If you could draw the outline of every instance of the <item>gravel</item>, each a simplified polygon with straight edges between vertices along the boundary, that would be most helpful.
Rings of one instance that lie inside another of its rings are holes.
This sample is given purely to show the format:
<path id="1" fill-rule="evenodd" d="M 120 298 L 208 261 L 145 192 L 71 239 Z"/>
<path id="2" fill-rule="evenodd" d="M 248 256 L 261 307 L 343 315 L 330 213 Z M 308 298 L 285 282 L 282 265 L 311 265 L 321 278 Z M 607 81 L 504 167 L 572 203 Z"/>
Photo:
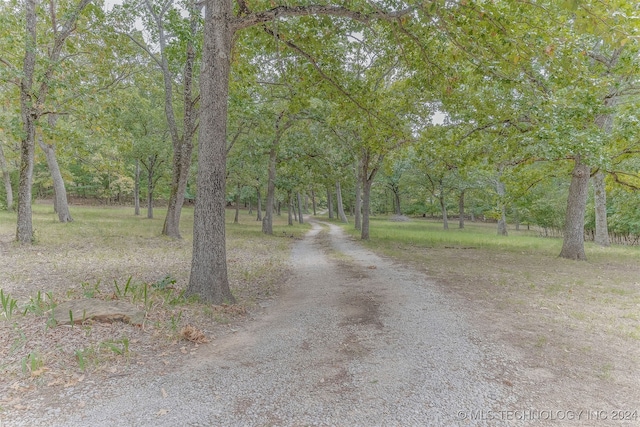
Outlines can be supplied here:
<path id="1" fill-rule="evenodd" d="M 75 393 L 67 391 L 65 411 L 55 411 L 42 419 L 6 420 L 4 425 L 110 426 L 481 426 L 514 425 L 514 421 L 491 419 L 493 412 L 508 409 L 516 400 L 490 370 L 497 363 L 509 363 L 488 343 L 483 343 L 466 319 L 460 304 L 445 297 L 424 275 L 376 256 L 345 237 L 337 226 L 312 222 L 312 229 L 304 239 L 296 243 L 292 253 L 293 274 L 279 299 L 270 305 L 265 304 L 257 320 L 243 324 L 237 332 L 201 347 L 180 371 L 134 381 L 124 376 L 104 385 L 80 407 L 69 405 Z"/>

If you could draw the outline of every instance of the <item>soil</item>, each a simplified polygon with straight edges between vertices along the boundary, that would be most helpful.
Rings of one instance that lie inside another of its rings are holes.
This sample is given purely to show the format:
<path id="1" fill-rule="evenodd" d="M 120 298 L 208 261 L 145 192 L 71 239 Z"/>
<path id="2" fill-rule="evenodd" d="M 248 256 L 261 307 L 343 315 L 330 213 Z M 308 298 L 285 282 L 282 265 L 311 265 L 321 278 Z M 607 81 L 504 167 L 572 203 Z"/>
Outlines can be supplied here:
<path id="1" fill-rule="evenodd" d="M 135 349 L 130 359 L 111 355 L 95 370 L 54 369 L 25 378 L 13 378 L 0 386 L 0 426 L 43 425 L 168 425 L 509 425 L 640 426 L 640 350 L 637 339 L 588 322 L 576 325 L 574 313 L 583 298 L 548 295 L 547 300 L 527 300 L 527 294 L 507 283 L 499 287 L 485 276 L 470 284 L 467 277 L 447 274 L 447 269 L 430 263 L 462 262 L 474 265 L 474 249 L 416 249 L 412 262 L 397 262 L 363 249 L 333 225 L 314 223 L 313 231 L 294 247 L 291 267 L 276 299 L 263 298 L 244 315 L 229 316 L 227 325 L 204 323 L 194 315 L 194 320 L 212 341 L 204 344 L 167 339 L 162 347 L 153 338 L 155 333 L 128 325 L 92 325 L 91 334 L 109 336 L 126 335 Z M 56 333 L 58 340 L 78 340 L 86 330 L 68 328 Z M 598 303 L 600 318 L 621 316 L 617 308 Z M 31 278 L 47 276 L 32 265 L 28 273 Z M 489 277 L 487 265 L 473 266 Z M 19 265 L 15 274 L 27 274 Z M 53 351 L 40 347 L 42 354 Z"/>

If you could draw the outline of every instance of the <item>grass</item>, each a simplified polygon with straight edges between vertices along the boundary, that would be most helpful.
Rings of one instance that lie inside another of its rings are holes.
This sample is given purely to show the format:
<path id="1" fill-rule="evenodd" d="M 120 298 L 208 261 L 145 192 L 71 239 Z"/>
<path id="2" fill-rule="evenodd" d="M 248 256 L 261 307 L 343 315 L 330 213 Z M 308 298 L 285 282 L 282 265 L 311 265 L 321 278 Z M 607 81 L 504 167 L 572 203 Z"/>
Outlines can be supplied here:
<path id="1" fill-rule="evenodd" d="M 14 392 L 6 388 L 14 381 L 37 378 L 40 385 L 59 382 L 55 378 L 79 374 L 98 375 L 128 368 L 132 364 L 151 365 L 159 363 L 157 353 L 169 355 L 175 353 L 176 343 L 184 339 L 185 328 L 211 336 L 216 327 L 226 327 L 243 316 L 252 305 L 277 293 L 286 271 L 292 242 L 306 232 L 308 225 L 287 226 L 287 217 L 274 216 L 274 236 L 267 236 L 261 233 L 261 222 L 242 210 L 239 224 L 233 224 L 234 210 L 227 211 L 227 256 L 230 286 L 239 304 L 232 307 L 212 307 L 184 297 L 190 269 L 193 229 L 193 207 L 184 207 L 181 222 L 182 240 L 173 240 L 160 235 L 166 209 L 155 209 L 155 219 L 133 215 L 133 208 L 72 206 L 73 223 L 59 224 L 51 205 L 36 203 L 33 207 L 33 224 L 36 236 L 35 245 L 25 246 L 14 243 L 16 213 L 0 211 L 0 369 L 6 379 L 0 387 L 0 395 Z M 128 301 L 146 311 L 146 319 L 142 328 L 117 322 L 113 324 L 88 323 L 72 327 L 55 326 L 51 322 L 50 309 L 60 302 L 80 298 L 116 299 Z"/>
<path id="2" fill-rule="evenodd" d="M 563 244 L 561 239 L 540 237 L 533 231 L 509 229 L 509 237 L 497 236 L 495 224 L 465 223 L 465 229 L 443 230 L 440 222 L 414 218 L 411 222 L 393 222 L 385 217 L 373 217 L 370 226 L 370 241 L 362 243 L 374 251 L 421 271 L 443 291 L 461 304 L 462 310 L 473 315 L 478 325 L 482 325 L 492 336 L 509 341 L 525 355 L 528 363 L 535 367 L 556 364 L 561 373 L 577 372 L 575 377 L 612 381 L 621 387 L 625 380 L 636 375 L 635 367 L 640 361 L 639 343 L 640 339 L 640 248 L 625 246 L 599 247 L 591 243 L 584 244 L 588 261 L 571 261 L 557 257 Z M 356 240 L 360 234 L 350 225 L 343 226 Z M 632 371 L 623 371 L 629 366 L 634 367 Z"/>

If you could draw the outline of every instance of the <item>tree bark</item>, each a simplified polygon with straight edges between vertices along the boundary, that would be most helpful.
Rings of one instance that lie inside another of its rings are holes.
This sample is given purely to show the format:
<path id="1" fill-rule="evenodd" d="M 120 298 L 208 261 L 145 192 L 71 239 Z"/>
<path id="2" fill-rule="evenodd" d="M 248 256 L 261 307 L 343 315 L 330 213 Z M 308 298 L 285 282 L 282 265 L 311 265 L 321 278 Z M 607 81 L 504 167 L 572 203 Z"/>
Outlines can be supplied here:
<path id="1" fill-rule="evenodd" d="M 31 204 L 32 200 L 32 179 L 34 163 L 35 145 L 35 124 L 38 117 L 38 113 L 32 97 L 33 81 L 35 69 L 37 40 L 36 35 L 36 0 L 25 0 L 25 55 L 23 65 L 23 73 L 20 85 L 20 100 L 23 136 L 21 142 L 20 170 L 18 192 L 17 221 L 16 241 L 25 244 L 32 243 L 33 237 L 32 214 Z"/>
<path id="2" fill-rule="evenodd" d="M 197 187 L 198 191 L 194 212 L 194 233 L 192 259 L 189 283 L 186 291 L 187 295 L 198 295 L 202 301 L 217 304 L 236 302 L 229 287 L 226 258 L 225 208 L 226 148 L 226 124 L 232 40 L 232 30 L 229 25 L 232 19 L 233 5 L 232 0 L 206 0 L 206 9 L 201 79 L 202 108 L 200 116 Z"/>
<path id="3" fill-rule="evenodd" d="M 39 145 L 45 154 L 49 170 L 53 181 L 54 191 L 54 206 L 60 222 L 64 223 L 73 221 L 69 208 L 67 197 L 66 190 L 55 152 L 55 147 L 51 144 L 46 144 L 43 140 L 41 134 L 38 139 Z"/>
<path id="4" fill-rule="evenodd" d="M 572 176 L 567 203 L 563 246 L 559 257 L 576 260 L 586 260 L 586 255 L 584 249 L 584 218 L 588 193 L 588 186 L 590 175 L 590 168 L 586 165 L 582 163 L 579 155 L 575 160 L 575 165 L 572 174 Z"/>
<path id="5" fill-rule="evenodd" d="M 605 247 L 610 246 L 610 240 L 607 221 L 606 198 L 606 194 L 605 177 L 602 171 L 598 171 L 593 178 L 595 206 L 595 235 L 594 242 L 600 246 Z"/>
<path id="6" fill-rule="evenodd" d="M 460 191 L 459 200 L 459 229 L 464 229 L 465 215 L 464 208 L 465 202 L 464 204 L 465 198 L 464 200 L 465 195 L 465 191 L 464 189 Z"/>
<path id="7" fill-rule="evenodd" d="M 2 172 L 3 176 L 4 183 L 6 195 L 6 209 L 9 211 L 13 210 L 13 191 L 11 182 L 10 175 L 7 164 L 2 145 L 0 142 L 0 168 Z"/>
<path id="8" fill-rule="evenodd" d="M 336 182 L 336 201 L 338 212 L 338 214 L 340 221 L 344 223 L 348 223 L 348 220 L 345 214 L 343 205 L 340 181 Z"/>
<path id="9" fill-rule="evenodd" d="M 300 224 L 304 224 L 303 211 L 302 197 L 300 193 L 301 192 L 297 192 L 297 196 L 298 214 L 298 221 Z"/>
<path id="10" fill-rule="evenodd" d="M 138 159 L 136 159 L 135 164 L 134 187 L 134 215 L 139 217 L 140 213 L 140 172 L 141 174 L 140 167 L 140 163 Z"/>

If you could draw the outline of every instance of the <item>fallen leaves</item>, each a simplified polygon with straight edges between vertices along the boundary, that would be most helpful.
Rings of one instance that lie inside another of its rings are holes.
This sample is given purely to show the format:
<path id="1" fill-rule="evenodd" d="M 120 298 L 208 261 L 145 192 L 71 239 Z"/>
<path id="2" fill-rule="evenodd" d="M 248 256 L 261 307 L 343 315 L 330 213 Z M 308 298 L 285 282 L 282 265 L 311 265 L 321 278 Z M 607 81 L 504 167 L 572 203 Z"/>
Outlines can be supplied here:
<path id="1" fill-rule="evenodd" d="M 185 340 L 199 344 L 205 343 L 209 341 L 204 333 L 198 329 L 191 325 L 185 325 L 180 332 L 180 337 Z"/>

